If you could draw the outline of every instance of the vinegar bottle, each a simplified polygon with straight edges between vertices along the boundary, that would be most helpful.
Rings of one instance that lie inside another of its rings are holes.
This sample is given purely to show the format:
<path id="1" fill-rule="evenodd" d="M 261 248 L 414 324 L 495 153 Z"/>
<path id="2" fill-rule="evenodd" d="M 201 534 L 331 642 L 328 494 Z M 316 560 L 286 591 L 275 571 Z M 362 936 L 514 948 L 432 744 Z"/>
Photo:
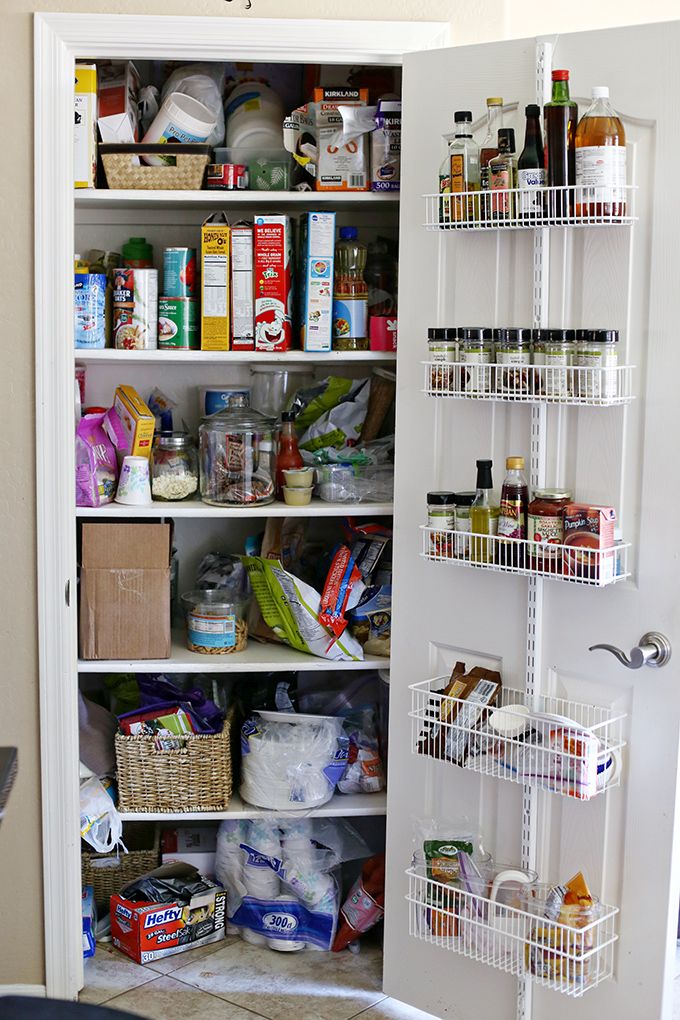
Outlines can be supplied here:
<path id="1" fill-rule="evenodd" d="M 369 350 L 368 329 L 368 289 L 364 276 L 367 259 L 367 247 L 357 240 L 358 232 L 356 227 L 341 227 L 339 238 L 335 250 L 335 275 L 333 301 L 333 350 Z"/>
<path id="2" fill-rule="evenodd" d="M 562 187 L 575 185 L 575 138 L 578 111 L 576 102 L 572 101 L 569 94 L 569 70 L 553 70 L 552 75 L 552 99 L 544 106 L 547 177 L 548 187 Z M 569 216 L 573 209 L 573 202 L 569 193 L 564 190 L 548 195 L 548 215 L 560 219 Z"/>
<path id="3" fill-rule="evenodd" d="M 526 540 L 527 536 L 528 485 L 524 474 L 525 462 L 524 457 L 509 457 L 506 461 L 507 473 L 502 486 L 498 524 L 498 535 L 510 538 Z M 499 544 L 499 561 L 501 565 L 522 566 L 524 547 L 513 543 Z"/>
<path id="4" fill-rule="evenodd" d="M 294 470 L 304 467 L 304 463 L 298 447 L 297 437 L 294 426 L 295 412 L 283 412 L 281 416 L 282 423 L 280 431 L 276 464 L 276 497 L 282 501 L 284 497 L 283 488 L 285 484 L 284 470 Z"/>
<path id="5" fill-rule="evenodd" d="M 620 217 L 625 215 L 626 157 L 626 142 L 623 124 L 609 103 L 609 91 L 607 87 L 600 86 L 592 88 L 592 102 L 579 122 L 575 135 L 576 216 L 607 216 Z"/>

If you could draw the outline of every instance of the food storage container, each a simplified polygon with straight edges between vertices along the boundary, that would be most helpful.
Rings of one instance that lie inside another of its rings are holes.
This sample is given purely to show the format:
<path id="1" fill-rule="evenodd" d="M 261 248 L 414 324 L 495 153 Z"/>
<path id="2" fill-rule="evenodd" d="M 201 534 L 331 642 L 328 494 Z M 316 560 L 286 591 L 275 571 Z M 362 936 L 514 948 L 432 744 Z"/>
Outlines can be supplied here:
<path id="1" fill-rule="evenodd" d="M 276 417 L 289 406 L 292 398 L 297 391 L 312 385 L 314 381 L 314 369 L 301 366 L 280 367 L 264 366 L 251 369 L 252 381 L 251 406 L 262 413 Z"/>
<path id="2" fill-rule="evenodd" d="M 331 502 L 351 503 L 356 502 L 387 502 L 392 500 L 394 480 L 393 468 L 376 467 L 371 465 L 363 466 L 341 463 L 320 466 L 317 470 L 317 495 L 323 500 Z"/>
<path id="3" fill-rule="evenodd" d="M 249 182 L 248 186 L 250 190 L 265 191 L 276 191 L 289 190 L 291 185 L 291 174 L 293 167 L 293 157 L 286 149 L 261 146 L 257 144 L 215 148 L 215 163 L 241 164 L 247 166 Z"/>
<path id="4" fill-rule="evenodd" d="M 293 506 L 301 506 L 308 505 L 311 501 L 313 491 L 311 487 L 292 487 L 284 486 L 283 489 L 285 504 Z"/>
<path id="5" fill-rule="evenodd" d="M 152 499 L 162 501 L 179 501 L 192 498 L 197 493 L 199 480 L 198 457 L 193 437 L 186 432 L 160 432 L 154 439 L 152 467 Z"/>
<path id="6" fill-rule="evenodd" d="M 313 487 L 314 483 L 314 467 L 304 467 L 296 469 L 284 469 L 283 472 L 286 484 L 289 488 L 300 489 L 305 489 Z"/>
<path id="7" fill-rule="evenodd" d="M 199 431 L 200 469 L 200 490 L 203 501 L 215 505 L 249 506 L 270 503 L 274 498 L 274 445 L 273 440 L 274 418 L 244 406 L 241 398 L 233 400 L 228 408 L 203 418 Z"/>
<path id="8" fill-rule="evenodd" d="M 186 613 L 187 647 L 190 651 L 212 655 L 220 655 L 243 651 L 246 647 L 248 634 L 247 619 L 248 600 L 232 600 L 227 593 L 219 589 L 191 591 L 183 594 L 181 598 Z"/>

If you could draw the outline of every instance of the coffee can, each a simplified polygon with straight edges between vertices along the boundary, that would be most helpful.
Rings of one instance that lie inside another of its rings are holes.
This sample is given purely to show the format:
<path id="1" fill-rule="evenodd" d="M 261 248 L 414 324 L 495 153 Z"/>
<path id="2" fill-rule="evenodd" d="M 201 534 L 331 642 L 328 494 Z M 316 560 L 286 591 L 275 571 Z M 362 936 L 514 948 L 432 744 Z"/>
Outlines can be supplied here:
<path id="1" fill-rule="evenodd" d="M 142 269 L 125 267 L 114 270 L 113 313 L 113 340 L 115 349 L 132 350 L 153 350 L 157 348 L 158 306 L 158 272 L 154 269 Z"/>
<path id="2" fill-rule="evenodd" d="M 195 298 L 160 297 L 158 308 L 158 348 L 164 350 L 195 350 L 199 349 L 197 302 Z"/>
<path id="3" fill-rule="evenodd" d="M 196 297 L 196 249 L 187 247 L 169 247 L 164 249 L 163 262 L 163 293 L 169 297 Z"/>

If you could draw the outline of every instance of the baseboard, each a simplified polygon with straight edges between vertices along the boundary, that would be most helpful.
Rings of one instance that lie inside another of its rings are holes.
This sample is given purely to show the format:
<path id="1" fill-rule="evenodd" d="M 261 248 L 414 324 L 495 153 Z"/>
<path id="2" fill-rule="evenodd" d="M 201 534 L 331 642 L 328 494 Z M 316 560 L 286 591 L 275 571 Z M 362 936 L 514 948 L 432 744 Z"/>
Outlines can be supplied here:
<path id="1" fill-rule="evenodd" d="M 0 984 L 0 996 L 20 996 L 46 998 L 46 987 L 43 985 L 17 984 Z"/>

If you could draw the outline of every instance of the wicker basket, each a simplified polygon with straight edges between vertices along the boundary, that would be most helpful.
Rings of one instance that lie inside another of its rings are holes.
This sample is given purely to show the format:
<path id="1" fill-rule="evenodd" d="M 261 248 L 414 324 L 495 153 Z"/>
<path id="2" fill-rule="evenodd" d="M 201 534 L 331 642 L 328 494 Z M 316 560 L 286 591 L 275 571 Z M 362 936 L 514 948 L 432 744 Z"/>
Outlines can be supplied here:
<path id="1" fill-rule="evenodd" d="M 173 143 L 159 144 L 101 144 L 99 149 L 109 189 L 156 190 L 201 190 L 205 169 L 209 161 L 212 147 L 204 144 Z M 175 166 L 151 166 L 136 163 L 132 157 L 149 154 L 175 155 Z"/>
<path id="2" fill-rule="evenodd" d="M 119 801 L 118 807 L 121 812 L 159 812 L 168 813 L 225 811 L 228 807 L 232 792 L 231 733 L 233 711 L 228 716 L 221 733 L 213 735 L 189 735 L 181 749 L 159 750 L 156 736 L 135 736 L 116 734 L 115 741 Z"/>
<path id="3" fill-rule="evenodd" d="M 98 853 L 84 848 L 81 854 L 81 872 L 83 885 L 93 885 L 95 902 L 104 903 L 133 880 L 158 867 L 160 859 L 160 832 L 155 824 L 135 823 L 124 834 L 123 840 L 129 852 L 115 851 L 108 853 Z"/>

